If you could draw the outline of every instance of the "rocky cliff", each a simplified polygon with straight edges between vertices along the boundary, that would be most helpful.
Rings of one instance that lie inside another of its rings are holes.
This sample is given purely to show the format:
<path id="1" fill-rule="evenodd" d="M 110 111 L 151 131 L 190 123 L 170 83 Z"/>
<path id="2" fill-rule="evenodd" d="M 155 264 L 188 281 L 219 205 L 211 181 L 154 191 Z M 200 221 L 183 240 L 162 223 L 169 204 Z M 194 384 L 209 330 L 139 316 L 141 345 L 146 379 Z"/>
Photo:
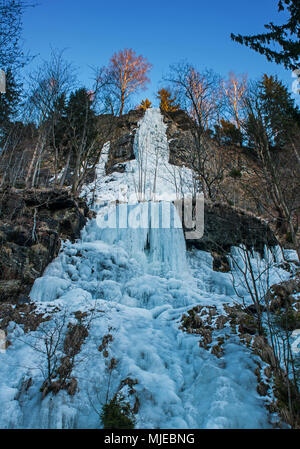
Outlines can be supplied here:
<path id="1" fill-rule="evenodd" d="M 55 189 L 56 190 L 14 190 L 0 191 L 0 301 L 7 301 L 11 302 L 26 301 L 26 297 L 35 279 L 41 275 L 46 267 L 57 254 L 61 244 L 61 239 L 68 239 L 72 241 L 79 237 L 81 228 L 85 225 L 89 211 L 82 199 L 73 199 L 67 191 Z"/>
<path id="2" fill-rule="evenodd" d="M 276 237 L 265 221 L 260 219 L 254 215 L 228 205 L 213 202 L 206 200 L 204 207 L 204 234 L 202 238 L 198 240 L 187 240 L 188 246 L 194 246 L 201 250 L 208 251 L 217 251 L 228 252 L 232 246 L 237 246 L 242 244 L 262 254 L 264 251 L 264 246 L 272 247 L 278 244 Z"/>
<path id="3" fill-rule="evenodd" d="M 107 174 L 116 171 L 122 172 L 124 169 L 123 163 L 135 158 L 134 151 L 134 139 L 139 120 L 143 117 L 145 111 L 137 110 L 129 111 L 131 112 L 120 117 L 114 117 L 113 120 L 113 136 L 110 142 L 110 152 L 106 167 Z M 105 127 L 105 122 L 102 123 Z"/>

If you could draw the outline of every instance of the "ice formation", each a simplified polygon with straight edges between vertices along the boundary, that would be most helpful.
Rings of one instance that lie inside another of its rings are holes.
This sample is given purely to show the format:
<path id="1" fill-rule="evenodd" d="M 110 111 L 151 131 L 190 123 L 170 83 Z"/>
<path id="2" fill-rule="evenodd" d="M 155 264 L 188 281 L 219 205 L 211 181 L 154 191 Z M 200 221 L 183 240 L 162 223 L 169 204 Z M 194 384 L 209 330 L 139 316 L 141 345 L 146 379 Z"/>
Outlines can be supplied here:
<path id="1" fill-rule="evenodd" d="M 83 344 L 72 374 L 78 381 L 78 391 L 71 397 L 64 389 L 55 395 L 50 394 L 43 399 L 39 390 L 43 381 L 46 361 L 44 355 L 36 350 L 36 332 L 24 333 L 22 326 L 10 324 L 7 337 L 14 343 L 4 352 L 0 353 L 0 428 L 100 428 L 99 414 L 107 396 L 111 399 L 123 379 L 135 380 L 134 388 L 140 404 L 136 417 L 136 428 L 267 428 L 271 426 L 263 400 L 256 391 L 255 356 L 233 335 L 225 342 L 223 358 L 219 358 L 199 346 L 199 336 L 179 330 L 181 316 L 194 305 L 214 306 L 221 311 L 224 303 L 230 303 L 236 298 L 230 273 L 218 273 L 212 270 L 211 254 L 195 250 L 187 253 L 183 233 L 172 200 L 194 188 L 192 174 L 188 169 L 171 166 L 168 162 L 168 147 L 163 119 L 158 109 L 148 109 L 140 123 L 135 138 L 136 160 L 127 163 L 125 174 L 115 173 L 105 177 L 104 171 L 109 145 L 105 146 L 97 171 L 96 191 L 92 192 L 94 185 L 86 186 L 84 192 L 93 202 L 97 217 L 89 221 L 82 231 L 81 239 L 74 243 L 65 242 L 59 255 L 47 268 L 43 276 L 35 281 L 30 295 L 40 311 L 62 319 L 66 314 L 69 321 L 75 321 L 74 312 L 88 312 L 89 332 Z M 111 335 L 106 357 L 98 349 L 105 335 Z M 109 382 L 108 364 L 112 357 L 118 362 Z M 271 273 L 273 282 L 287 274 L 278 268 Z M 24 386 L 30 377 L 32 381 L 29 389 Z M 224 336 L 224 329 L 218 331 L 217 336 Z M 54 326 L 52 319 L 47 325 Z M 260 260 L 255 254 L 253 260 Z"/>

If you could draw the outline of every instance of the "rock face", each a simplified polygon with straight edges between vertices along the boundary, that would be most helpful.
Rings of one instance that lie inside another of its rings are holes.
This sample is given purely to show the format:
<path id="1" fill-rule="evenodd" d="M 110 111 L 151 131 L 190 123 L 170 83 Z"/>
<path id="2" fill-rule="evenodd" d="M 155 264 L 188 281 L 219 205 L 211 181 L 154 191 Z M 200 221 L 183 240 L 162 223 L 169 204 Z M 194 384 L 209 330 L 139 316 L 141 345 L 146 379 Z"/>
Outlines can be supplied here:
<path id="1" fill-rule="evenodd" d="M 182 163 L 188 164 L 188 154 L 190 150 L 195 144 L 193 135 L 192 130 L 192 121 L 184 111 L 178 110 L 179 111 L 169 112 L 162 111 L 162 112 L 167 128 L 166 132 L 169 145 L 169 163 L 176 165 L 182 165 Z"/>
<path id="2" fill-rule="evenodd" d="M 282 308 L 290 308 L 293 304 L 300 313 L 300 301 L 296 297 L 300 292 L 300 271 L 299 269 L 292 275 L 291 279 L 272 285 L 267 293 L 266 297 L 269 302 L 269 306 L 272 311 L 281 309 Z M 297 319 L 300 320 L 300 314 Z"/>
<path id="3" fill-rule="evenodd" d="M 35 279 L 41 275 L 46 267 L 58 253 L 60 246 L 60 239 L 68 239 L 73 240 L 79 237 L 80 231 L 85 224 L 89 211 L 83 200 L 73 199 L 66 190 L 50 190 L 0 191 L 0 301 L 7 301 L 11 302 L 24 301 Z"/>
<path id="4" fill-rule="evenodd" d="M 241 210 L 236 209 L 224 204 L 216 203 L 205 201 L 204 210 L 204 234 L 202 238 L 197 240 L 187 240 L 187 247 L 193 246 L 201 250 L 208 251 L 218 254 L 222 254 L 228 252 L 232 246 L 236 246 L 243 244 L 254 249 L 263 254 L 265 244 L 270 247 L 277 245 L 278 243 L 273 233 L 266 222 L 252 215 Z"/>
<path id="5" fill-rule="evenodd" d="M 140 121 L 144 114 L 144 111 L 137 110 L 133 110 L 126 114 L 120 117 L 114 117 L 114 128 L 113 137 L 111 140 L 109 156 L 106 166 L 106 172 L 108 174 L 114 171 L 124 171 L 124 167 L 122 163 L 130 160 L 135 159 L 134 150 L 134 140 L 138 122 Z"/>
<path id="6" fill-rule="evenodd" d="M 187 240 L 187 246 L 195 246 L 199 249 L 211 252 L 214 258 L 214 268 L 219 271 L 228 271 L 229 267 L 223 254 L 229 251 L 232 246 L 243 244 L 254 249 L 262 254 L 264 250 L 265 245 L 271 247 L 278 244 L 277 239 L 266 222 L 258 218 L 254 215 L 243 210 L 232 207 L 222 202 L 212 202 L 205 199 L 204 234 L 202 238 L 198 240 Z M 164 117 L 164 121 L 167 125 L 167 136 L 169 144 L 170 157 L 168 162 L 178 165 L 184 164 L 189 166 L 189 154 L 195 145 L 192 121 L 185 112 L 180 110 L 175 112 L 163 112 Z M 223 161 L 224 168 L 231 169 L 230 163 L 228 167 L 225 158 Z M 211 147 L 217 152 L 219 149 L 215 146 Z M 220 187 L 225 189 L 225 184 Z M 221 149 L 224 154 L 225 149 Z M 229 185 L 229 190 L 233 188 Z"/>
<path id="7" fill-rule="evenodd" d="M 108 160 L 106 166 L 106 173 L 109 174 L 115 171 L 124 172 L 124 167 L 123 163 L 135 159 L 134 148 L 134 139 L 138 124 L 146 111 L 140 110 L 132 110 L 120 117 L 115 117 L 111 115 L 107 114 L 99 117 L 101 127 L 111 127 L 113 136 L 110 140 L 110 150 Z M 193 143 L 193 137 L 191 131 L 191 121 L 184 111 L 168 112 L 162 112 L 164 116 L 164 121 L 167 125 L 167 138 L 169 142 L 170 156 L 170 163 L 182 165 L 182 160 L 187 150 Z"/>

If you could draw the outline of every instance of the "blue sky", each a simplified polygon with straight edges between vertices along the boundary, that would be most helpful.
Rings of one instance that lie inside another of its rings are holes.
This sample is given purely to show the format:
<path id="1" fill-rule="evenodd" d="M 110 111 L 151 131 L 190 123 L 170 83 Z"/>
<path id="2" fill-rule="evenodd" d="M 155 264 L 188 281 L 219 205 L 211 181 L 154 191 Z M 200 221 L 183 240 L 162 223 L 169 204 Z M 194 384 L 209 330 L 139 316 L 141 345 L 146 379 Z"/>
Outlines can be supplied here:
<path id="1" fill-rule="evenodd" d="M 148 90 L 138 95 L 136 101 L 146 97 L 155 100 L 155 93 L 160 85 L 162 75 L 166 73 L 170 64 L 185 59 L 201 69 L 210 68 L 220 74 L 225 76 L 232 70 L 237 73 L 248 73 L 250 78 L 256 79 L 264 73 L 276 74 L 291 88 L 293 79 L 291 73 L 282 67 L 272 63 L 268 63 L 264 57 L 245 47 L 231 41 L 230 33 L 252 34 L 264 31 L 263 25 L 271 21 L 281 24 L 286 16 L 277 13 L 277 0 L 180 0 L 154 0 L 150 2 L 131 0 L 38 0 L 39 5 L 24 14 L 24 46 L 37 56 L 31 64 L 31 68 L 41 60 L 49 57 L 51 47 L 65 50 L 64 56 L 77 67 L 80 84 L 91 86 L 92 71 L 90 67 L 106 65 L 114 52 L 129 46 L 139 54 L 143 54 L 154 65 L 151 74 L 151 83 Z"/>

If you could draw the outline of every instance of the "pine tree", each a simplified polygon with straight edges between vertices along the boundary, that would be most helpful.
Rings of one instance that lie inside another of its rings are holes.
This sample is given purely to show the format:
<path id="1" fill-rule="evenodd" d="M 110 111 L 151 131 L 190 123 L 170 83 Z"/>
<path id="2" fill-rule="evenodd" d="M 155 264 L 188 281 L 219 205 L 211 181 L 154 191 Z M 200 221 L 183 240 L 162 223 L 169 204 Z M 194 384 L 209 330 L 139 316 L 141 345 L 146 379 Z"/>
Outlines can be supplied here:
<path id="1" fill-rule="evenodd" d="M 84 176 L 84 170 L 86 170 L 94 155 L 98 150 L 98 146 L 96 145 L 97 135 L 97 118 L 93 108 L 92 98 L 90 93 L 84 87 L 71 94 L 66 109 L 66 135 L 69 140 L 70 151 L 71 151 L 73 160 L 74 170 L 72 185 L 73 193 L 77 193 Z"/>
<path id="2" fill-rule="evenodd" d="M 179 109 L 179 105 L 175 103 L 176 99 L 177 98 L 172 98 L 172 96 L 171 92 L 167 89 L 161 88 L 158 92 L 157 98 L 160 100 L 160 109 L 167 112 L 177 111 Z"/>
<path id="3" fill-rule="evenodd" d="M 295 143 L 299 140 L 299 110 L 296 106 L 287 88 L 276 77 L 264 75 L 261 81 L 252 86 L 245 101 L 245 111 L 247 118 L 245 125 L 245 130 L 250 142 L 253 146 L 260 163 L 261 170 L 260 175 L 264 188 L 267 192 L 267 201 L 259 200 L 269 210 L 271 200 L 273 209 L 277 212 L 277 226 L 283 229 L 288 229 L 295 249 L 300 257 L 300 244 L 298 235 L 296 194 L 298 187 L 297 181 L 299 177 L 297 163 L 300 159 Z M 286 177 L 286 169 L 290 170 L 291 176 Z M 290 196 L 291 192 L 295 193 Z"/>
<path id="4" fill-rule="evenodd" d="M 264 73 L 262 80 L 258 83 L 259 95 L 264 122 L 274 139 L 274 145 L 282 146 L 286 143 L 296 127 L 300 130 L 300 112 L 293 99 L 287 87 L 275 76 L 268 76 Z"/>
<path id="5" fill-rule="evenodd" d="M 72 93 L 71 94 L 66 109 L 66 113 L 68 122 L 72 127 L 74 131 L 75 129 L 74 136 L 77 138 L 81 139 L 83 132 L 86 132 L 87 134 L 86 138 L 93 137 L 95 132 L 95 124 L 96 118 L 95 113 L 92 108 L 92 103 L 91 103 L 89 94 L 85 88 L 81 88 Z"/>
<path id="6" fill-rule="evenodd" d="M 55 103 L 54 112 L 55 110 L 55 118 L 51 116 L 48 119 L 54 123 L 54 134 L 52 143 L 50 144 L 55 145 L 64 151 L 72 147 L 74 152 L 76 147 L 77 148 L 84 146 L 88 147 L 90 142 L 95 138 L 96 132 L 96 115 L 92 108 L 91 102 L 89 98 L 89 94 L 85 88 L 81 88 L 71 93 L 68 102 L 66 99 L 66 95 L 62 94 Z"/>
<path id="7" fill-rule="evenodd" d="M 146 99 L 141 101 L 141 103 L 138 107 L 138 109 L 143 110 L 144 110 L 148 109 L 152 107 L 152 105 L 151 101 L 147 98 Z"/>
<path id="8" fill-rule="evenodd" d="M 243 140 L 243 135 L 241 131 L 235 126 L 235 124 L 229 121 L 222 119 L 221 118 L 220 123 L 221 126 L 215 125 L 215 131 L 217 136 L 220 143 L 227 145 L 229 145 L 229 144 L 242 146 Z"/>
<path id="9" fill-rule="evenodd" d="M 300 4 L 299 0 L 279 0 L 278 5 L 278 12 L 284 11 L 288 13 L 289 17 L 287 21 L 284 25 L 274 25 L 272 22 L 264 26 L 268 31 L 264 33 L 251 36 L 244 36 L 231 34 L 231 39 L 239 43 L 247 46 L 259 53 L 265 55 L 268 61 L 272 61 L 278 64 L 283 64 L 288 69 L 295 70 L 299 68 L 300 46 Z M 281 51 L 270 48 L 270 44 L 281 46 Z"/>
<path id="10" fill-rule="evenodd" d="M 0 135 L 5 133 L 5 131 L 8 127 L 12 119 L 16 113 L 20 95 L 21 85 L 16 81 L 11 68 L 6 71 L 6 93 L 0 93 Z"/>
<path id="11" fill-rule="evenodd" d="M 62 152 L 68 147 L 69 139 L 67 133 L 67 108 L 66 93 L 61 94 L 54 103 L 53 111 L 50 115 L 49 120 L 52 124 L 52 130 L 49 144 L 51 148 L 56 148 Z"/>

